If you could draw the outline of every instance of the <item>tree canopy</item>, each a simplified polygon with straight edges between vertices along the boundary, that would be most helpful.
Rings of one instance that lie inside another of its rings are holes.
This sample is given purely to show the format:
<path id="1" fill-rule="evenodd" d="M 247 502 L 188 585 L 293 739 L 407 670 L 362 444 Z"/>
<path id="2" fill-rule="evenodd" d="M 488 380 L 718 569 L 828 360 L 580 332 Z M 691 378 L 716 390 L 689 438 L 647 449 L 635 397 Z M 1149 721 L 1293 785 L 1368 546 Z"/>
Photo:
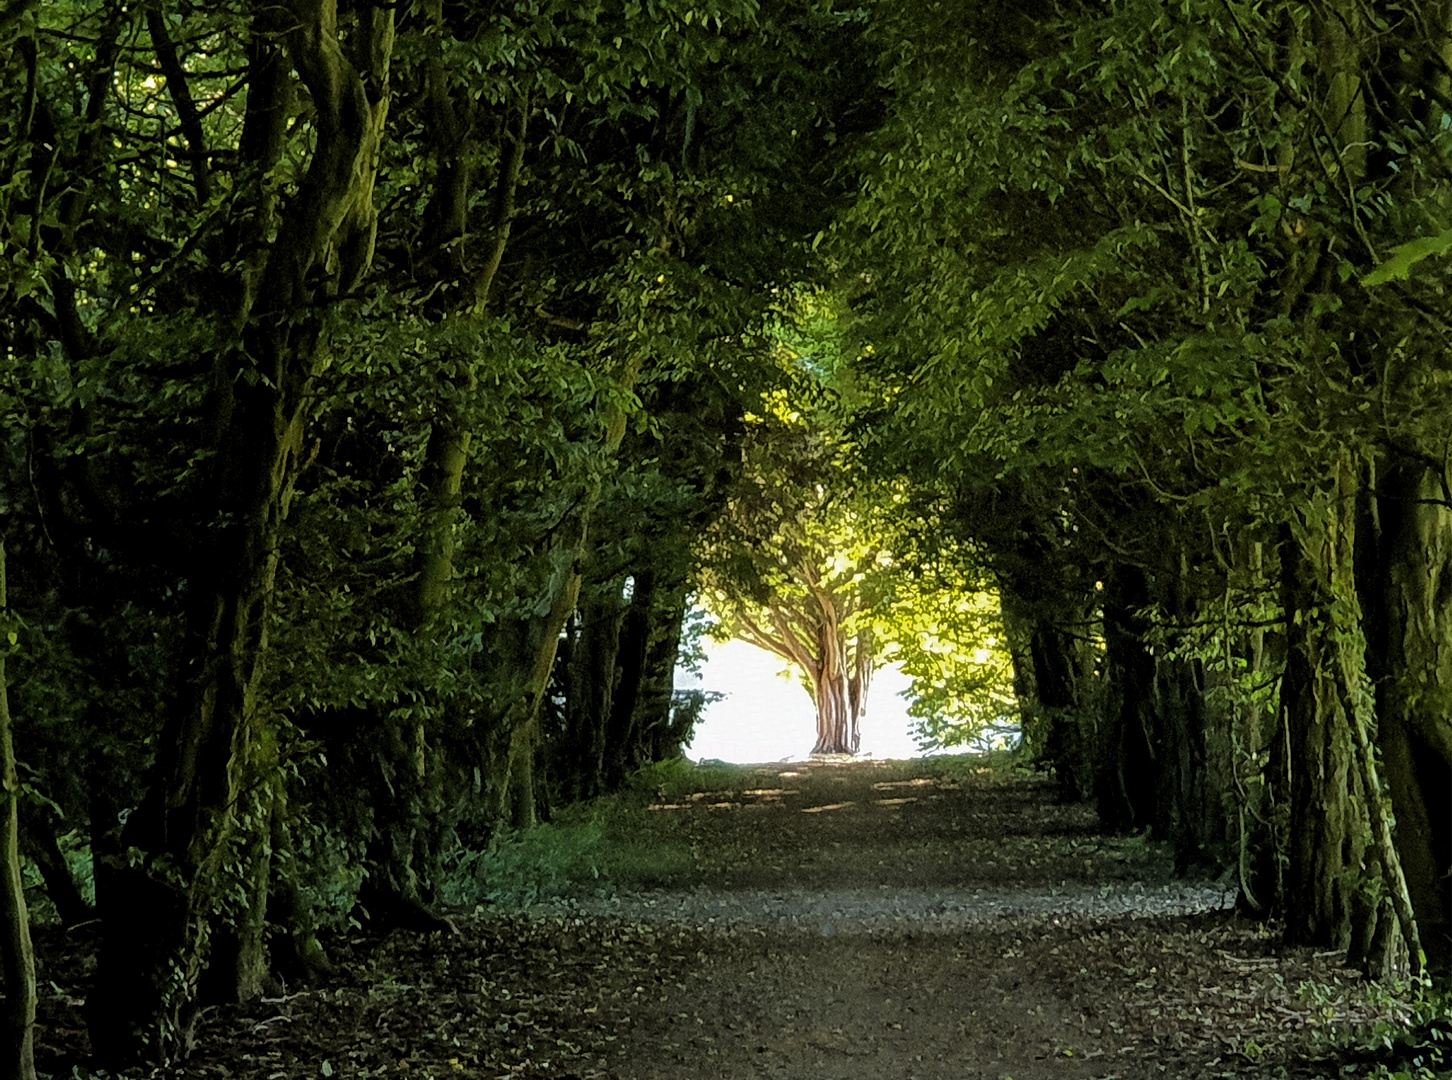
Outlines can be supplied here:
<path id="1" fill-rule="evenodd" d="M 26 911 L 14 871 L 22 838 L 54 897 L 69 896 L 56 836 L 77 829 L 94 864 L 104 942 L 88 1023 L 99 1063 L 183 1056 L 211 1003 L 257 998 L 272 977 L 327 979 L 326 932 L 350 919 L 437 929 L 444 864 L 681 751 L 699 703 L 673 692 L 672 672 L 696 591 L 731 597 L 737 627 L 803 664 L 825 705 L 819 749 L 851 751 L 873 661 L 893 643 L 919 684 L 929 735 L 1019 715 L 1029 749 L 1067 799 L 1092 799 L 1108 829 L 1146 829 L 1173 844 L 1180 866 L 1232 869 L 1246 911 L 1284 918 L 1290 940 L 1342 950 L 1369 973 L 1452 969 L 1452 592 L 1447 331 L 1450 15 L 1440 0 L 1119 0 L 1016 3 L 627 2 L 177 4 L 10 0 L 0 7 L 0 531 L 7 570 L 0 677 L 0 951 L 13 979 L 4 1060 L 28 1076 Z"/>

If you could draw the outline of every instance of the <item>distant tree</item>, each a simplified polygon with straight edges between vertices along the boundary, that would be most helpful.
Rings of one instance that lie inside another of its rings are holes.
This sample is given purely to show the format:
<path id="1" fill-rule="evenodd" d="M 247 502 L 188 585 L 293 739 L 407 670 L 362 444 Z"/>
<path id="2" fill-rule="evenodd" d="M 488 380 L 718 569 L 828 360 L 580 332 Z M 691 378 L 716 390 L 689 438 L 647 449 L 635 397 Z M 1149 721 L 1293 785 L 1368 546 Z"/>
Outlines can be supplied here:
<path id="1" fill-rule="evenodd" d="M 914 713 L 926 743 L 961 743 L 1010 715 L 1012 670 L 992 581 L 971 548 L 935 538 L 940 524 L 932 509 L 910 504 L 906 484 L 872 479 L 864 470 L 851 432 L 867 399 L 842 374 L 844 311 L 834 294 L 803 288 L 769 333 L 783 384 L 763 393 L 745 417 L 739 475 L 726 505 L 700 543 L 704 603 L 720 620 L 718 633 L 749 642 L 797 666 L 818 714 L 815 753 L 856 754 L 874 670 L 896 659 L 914 682 Z"/>
<path id="2" fill-rule="evenodd" d="M 721 631 L 761 647 L 799 667 L 817 712 L 817 738 L 813 753 L 856 754 L 860 744 L 860 723 L 879 650 L 871 619 L 874 591 L 891 557 L 872 534 L 867 510 L 845 479 L 845 450 L 838 440 L 794 409 L 785 390 L 765 396 L 758 412 L 747 415 L 740 477 L 726 510 L 711 529 L 704 546 L 702 582 L 707 605 L 721 620 Z"/>

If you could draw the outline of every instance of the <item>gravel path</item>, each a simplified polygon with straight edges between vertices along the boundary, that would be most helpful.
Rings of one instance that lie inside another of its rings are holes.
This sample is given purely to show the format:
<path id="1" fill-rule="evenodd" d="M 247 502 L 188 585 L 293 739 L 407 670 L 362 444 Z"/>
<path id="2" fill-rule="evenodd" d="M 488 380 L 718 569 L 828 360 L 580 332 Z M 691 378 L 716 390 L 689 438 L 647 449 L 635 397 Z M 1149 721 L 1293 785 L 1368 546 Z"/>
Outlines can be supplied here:
<path id="1" fill-rule="evenodd" d="M 703 889 L 681 892 L 630 893 L 606 898 L 560 901 L 534 907 L 533 912 L 546 916 L 583 916 L 654 925 L 727 930 L 754 927 L 817 933 L 827 938 L 836 934 L 892 934 L 903 933 L 955 935 L 968 928 L 1001 926 L 1007 921 L 1022 928 L 1077 919 L 1198 915 L 1232 909 L 1235 896 L 1210 884 L 1183 882 L 1151 887 L 1135 882 L 1093 886 L 1076 882 L 1042 891 L 1011 888 L 980 888 L 973 891 L 895 887 L 768 890 L 748 889 L 725 892 Z"/>

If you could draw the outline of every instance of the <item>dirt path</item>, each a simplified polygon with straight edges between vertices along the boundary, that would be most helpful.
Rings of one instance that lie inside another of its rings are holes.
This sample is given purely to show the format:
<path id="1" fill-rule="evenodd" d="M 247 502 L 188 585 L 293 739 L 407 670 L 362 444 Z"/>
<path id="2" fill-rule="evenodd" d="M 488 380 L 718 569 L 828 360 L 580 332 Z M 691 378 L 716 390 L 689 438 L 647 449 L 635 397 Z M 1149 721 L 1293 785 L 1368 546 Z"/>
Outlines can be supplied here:
<path id="1" fill-rule="evenodd" d="M 214 1017 L 201 1052 L 173 1077 L 499 1077 L 682 1080 L 713 1078 L 1075 1080 L 1088 1078 L 1338 1076 L 1346 1060 L 1326 1041 L 1373 1017 L 1367 994 L 1328 956 L 1279 950 L 1272 935 L 1226 910 L 1231 898 L 1212 883 L 1178 881 L 1145 842 L 1098 837 L 1089 810 L 1055 806 L 1041 781 L 914 764 L 775 767 L 743 778 L 734 789 L 658 799 L 647 814 L 648 827 L 695 852 L 695 869 L 682 887 L 460 916 L 457 935 L 398 934 L 340 945 L 341 983 Z"/>

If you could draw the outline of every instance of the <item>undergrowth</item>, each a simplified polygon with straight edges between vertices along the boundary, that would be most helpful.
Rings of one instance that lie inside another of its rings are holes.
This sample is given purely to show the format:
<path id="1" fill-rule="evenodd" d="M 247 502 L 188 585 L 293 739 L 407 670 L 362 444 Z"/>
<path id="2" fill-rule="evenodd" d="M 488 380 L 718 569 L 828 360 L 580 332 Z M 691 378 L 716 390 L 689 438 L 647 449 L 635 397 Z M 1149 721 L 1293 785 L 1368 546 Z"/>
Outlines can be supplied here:
<path id="1" fill-rule="evenodd" d="M 488 850 L 462 853 L 450 869 L 440 899 L 455 907 L 492 906 L 526 907 L 542 900 L 591 895 L 672 884 L 693 868 L 694 856 L 668 816 L 650 812 L 651 805 L 681 801 L 703 792 L 718 792 L 725 796 L 778 786 L 795 771 L 833 766 L 785 763 L 768 767 L 711 762 L 699 765 L 680 757 L 650 765 L 633 776 L 621 794 L 564 809 L 549 824 L 499 837 Z M 919 761 L 886 761 L 875 763 L 884 781 L 926 775 L 948 780 L 1003 781 L 1028 775 L 1019 755 L 1005 752 L 989 755 L 975 754 L 945 755 Z"/>
<path id="2" fill-rule="evenodd" d="M 1388 1017 L 1359 1032 L 1357 1039 L 1364 1046 L 1363 1054 L 1381 1061 L 1368 1076 L 1368 1080 L 1445 1080 L 1452 1075 L 1452 995 L 1446 988 L 1434 989 L 1426 985 L 1397 985 L 1371 984 L 1369 992 Z"/>
<path id="3" fill-rule="evenodd" d="M 836 767 L 811 762 L 783 763 L 770 766 L 745 766 L 713 761 L 695 765 L 683 757 L 652 764 L 639 771 L 629 782 L 626 795 L 674 801 L 700 792 L 732 792 L 772 786 L 782 777 L 800 770 Z M 880 771 L 881 779 L 887 781 L 923 776 L 961 781 L 973 776 L 976 782 L 1014 780 L 1036 775 L 1025 757 L 1020 751 L 996 751 L 988 754 L 976 753 L 947 754 L 918 759 L 873 761 L 865 759 L 853 765 L 870 764 Z"/>
<path id="4" fill-rule="evenodd" d="M 522 832 L 511 832 L 499 838 L 488 850 L 463 853 L 450 869 L 440 894 L 446 905 L 524 907 L 543 900 L 584 896 L 670 884 L 690 871 L 694 862 L 689 848 L 671 835 L 667 823 L 652 820 L 642 809 L 615 797 L 567 808 L 552 821 Z"/>

